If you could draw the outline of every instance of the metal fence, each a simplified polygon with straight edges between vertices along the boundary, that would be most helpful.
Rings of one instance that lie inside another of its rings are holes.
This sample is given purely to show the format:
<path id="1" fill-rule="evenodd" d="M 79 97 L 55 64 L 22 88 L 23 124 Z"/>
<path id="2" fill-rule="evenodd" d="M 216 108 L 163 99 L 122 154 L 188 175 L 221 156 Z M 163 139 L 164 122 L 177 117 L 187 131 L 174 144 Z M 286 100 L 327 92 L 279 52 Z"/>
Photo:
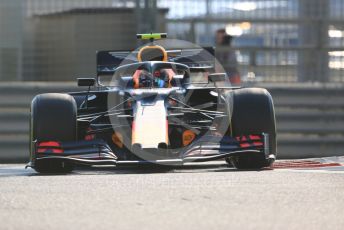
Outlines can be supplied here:
<path id="1" fill-rule="evenodd" d="M 235 50 L 240 71 L 244 79 L 269 82 L 343 82 L 344 58 L 343 46 L 344 24 L 344 0 L 262 0 L 250 1 L 232 0 L 176 1 L 171 5 L 169 0 L 159 0 L 158 5 L 162 7 L 170 7 L 167 26 L 169 33 L 178 38 L 188 39 L 201 44 L 214 44 L 214 36 L 217 29 L 223 28 L 234 37 L 231 47 L 221 47 L 220 50 Z"/>
<path id="2" fill-rule="evenodd" d="M 136 32 L 167 31 L 170 37 L 191 41 L 203 45 L 215 45 L 215 34 L 218 29 L 224 29 L 226 33 L 232 36 L 232 43 L 217 47 L 220 52 L 235 53 L 237 65 L 242 79 L 246 81 L 279 82 L 344 82 L 344 1 L 339 0 L 171 0 L 27 0 L 0 0 L 0 80 L 73 80 L 76 75 L 91 75 L 95 73 L 94 64 L 94 51 L 101 49 L 127 49 L 136 46 L 134 36 Z M 223 66 L 234 64 L 224 61 Z"/>

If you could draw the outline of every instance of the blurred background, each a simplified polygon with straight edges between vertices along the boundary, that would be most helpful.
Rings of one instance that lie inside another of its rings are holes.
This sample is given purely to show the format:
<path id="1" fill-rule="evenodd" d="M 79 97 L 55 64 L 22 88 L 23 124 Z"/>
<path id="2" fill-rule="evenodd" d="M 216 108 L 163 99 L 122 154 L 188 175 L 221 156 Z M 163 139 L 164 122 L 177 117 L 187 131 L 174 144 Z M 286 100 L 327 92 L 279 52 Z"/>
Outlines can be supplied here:
<path id="1" fill-rule="evenodd" d="M 285 158 L 344 155 L 344 94 L 343 90 L 344 74 L 344 1 L 340 0 L 126 0 L 0 0 L 0 162 L 13 162 L 28 160 L 29 103 L 36 93 L 75 90 L 75 78 L 95 76 L 96 70 L 96 58 L 95 54 L 97 50 L 130 50 L 137 46 L 135 33 L 160 32 L 167 32 L 169 37 L 193 42 L 203 46 L 217 46 L 216 56 L 234 82 L 249 86 L 266 87 L 272 94 L 275 101 L 278 128 L 279 156 Z"/>

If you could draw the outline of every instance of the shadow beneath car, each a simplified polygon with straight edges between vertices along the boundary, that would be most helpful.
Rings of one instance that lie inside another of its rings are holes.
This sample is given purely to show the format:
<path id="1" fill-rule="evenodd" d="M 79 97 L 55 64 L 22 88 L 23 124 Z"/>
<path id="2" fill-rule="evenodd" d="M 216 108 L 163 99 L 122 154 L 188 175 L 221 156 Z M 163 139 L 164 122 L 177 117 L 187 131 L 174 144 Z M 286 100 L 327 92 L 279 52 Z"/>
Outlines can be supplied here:
<path id="1" fill-rule="evenodd" d="M 261 171 L 273 170 L 269 168 L 265 168 L 260 170 L 239 170 L 225 163 L 221 162 L 209 162 L 206 164 L 202 164 L 196 163 L 188 164 L 181 166 L 152 165 L 138 166 L 131 166 L 109 167 L 85 167 L 87 166 L 82 167 L 78 167 L 72 174 L 85 174 L 89 175 L 106 174 L 150 174 L 173 173 L 195 173 L 228 172 L 235 172 L 256 171 L 258 172 Z"/>
<path id="2" fill-rule="evenodd" d="M 223 162 L 217 161 L 212 162 L 200 163 L 189 163 L 182 166 L 151 165 L 129 166 L 120 166 L 116 167 L 110 166 L 80 166 L 76 167 L 72 173 L 57 173 L 53 174 L 49 173 L 36 173 L 32 168 L 25 169 L 25 166 L 16 164 L 0 165 L 0 178 L 9 177 L 16 177 L 27 176 L 31 177 L 42 176 L 64 176 L 87 175 L 114 175 L 137 174 L 146 174 L 179 173 L 196 173 L 237 172 L 257 171 L 258 172 L 262 171 L 273 170 L 270 168 L 266 168 L 259 170 L 240 170 L 236 169 L 229 165 Z"/>

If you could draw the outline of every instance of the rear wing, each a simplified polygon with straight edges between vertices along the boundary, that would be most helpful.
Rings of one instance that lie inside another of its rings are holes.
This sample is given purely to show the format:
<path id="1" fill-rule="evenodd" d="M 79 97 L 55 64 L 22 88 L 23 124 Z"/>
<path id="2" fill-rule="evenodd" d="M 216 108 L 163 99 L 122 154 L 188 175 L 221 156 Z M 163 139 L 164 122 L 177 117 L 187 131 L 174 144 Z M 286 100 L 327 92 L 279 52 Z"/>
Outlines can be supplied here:
<path id="1" fill-rule="evenodd" d="M 168 55 L 168 62 L 174 62 L 184 64 L 190 67 L 190 70 L 197 69 L 214 69 L 215 63 L 215 51 L 214 47 L 205 47 L 203 48 L 177 49 L 171 49 L 166 51 Z M 134 63 L 138 62 L 137 57 L 138 51 L 137 50 L 133 51 L 97 51 L 97 76 L 102 75 L 113 75 L 116 68 L 123 65 L 128 64 Z"/>

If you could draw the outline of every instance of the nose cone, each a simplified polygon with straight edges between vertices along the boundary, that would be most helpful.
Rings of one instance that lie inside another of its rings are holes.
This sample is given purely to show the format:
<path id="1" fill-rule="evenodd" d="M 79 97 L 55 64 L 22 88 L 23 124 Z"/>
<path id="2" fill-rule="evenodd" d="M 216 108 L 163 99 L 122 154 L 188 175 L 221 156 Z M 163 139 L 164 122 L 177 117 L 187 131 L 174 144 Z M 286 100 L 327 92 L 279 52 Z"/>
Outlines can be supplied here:
<path id="1" fill-rule="evenodd" d="M 168 131 L 167 114 L 163 98 L 162 100 L 157 100 L 154 104 L 148 105 L 142 105 L 141 101 L 137 101 L 136 108 L 134 114 L 134 123 L 132 133 L 132 145 L 139 144 L 144 148 L 158 148 L 159 144 L 164 143 L 168 144 Z"/>

